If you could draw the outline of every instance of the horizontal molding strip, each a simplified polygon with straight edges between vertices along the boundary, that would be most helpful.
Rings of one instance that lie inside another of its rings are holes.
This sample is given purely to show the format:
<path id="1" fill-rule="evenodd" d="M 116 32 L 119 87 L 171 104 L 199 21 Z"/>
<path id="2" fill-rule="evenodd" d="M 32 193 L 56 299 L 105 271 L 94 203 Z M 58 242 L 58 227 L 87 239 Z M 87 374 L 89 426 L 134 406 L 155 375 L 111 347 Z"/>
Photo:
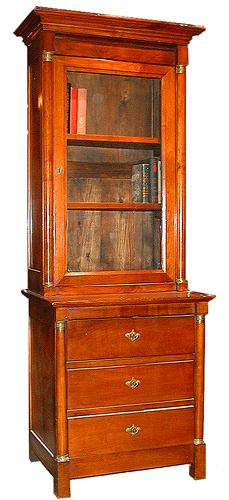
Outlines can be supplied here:
<path id="1" fill-rule="evenodd" d="M 194 405 L 183 405 L 185 406 L 170 407 L 166 407 L 151 409 L 140 410 L 132 411 L 127 411 L 111 413 L 107 413 L 93 414 L 81 416 L 75 416 L 67 417 L 68 420 L 70 420 L 82 418 L 88 418 L 106 416 L 106 417 L 120 415 L 146 413 L 148 413 L 162 411 L 176 410 L 193 408 L 194 410 Z"/>

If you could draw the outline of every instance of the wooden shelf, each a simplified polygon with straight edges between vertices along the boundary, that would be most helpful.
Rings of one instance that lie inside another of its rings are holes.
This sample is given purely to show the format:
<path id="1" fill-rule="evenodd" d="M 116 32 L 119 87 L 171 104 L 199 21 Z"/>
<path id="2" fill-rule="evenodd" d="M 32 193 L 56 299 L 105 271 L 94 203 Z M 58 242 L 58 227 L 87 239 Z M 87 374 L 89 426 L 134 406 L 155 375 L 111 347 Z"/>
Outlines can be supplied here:
<path id="1" fill-rule="evenodd" d="M 154 145 L 160 145 L 160 139 L 156 137 L 150 137 L 128 136 L 99 135 L 92 134 L 92 135 L 87 134 L 83 135 L 71 134 L 67 134 L 67 140 L 69 144 L 77 145 L 90 146 L 112 147 L 116 146 L 120 147 L 143 148 L 150 149 Z"/>
<path id="2" fill-rule="evenodd" d="M 133 202 L 127 203 L 105 202 L 70 202 L 66 205 L 68 210 L 107 210 L 140 211 L 150 211 L 161 210 L 162 206 L 161 204 L 151 203 L 131 203 Z"/>

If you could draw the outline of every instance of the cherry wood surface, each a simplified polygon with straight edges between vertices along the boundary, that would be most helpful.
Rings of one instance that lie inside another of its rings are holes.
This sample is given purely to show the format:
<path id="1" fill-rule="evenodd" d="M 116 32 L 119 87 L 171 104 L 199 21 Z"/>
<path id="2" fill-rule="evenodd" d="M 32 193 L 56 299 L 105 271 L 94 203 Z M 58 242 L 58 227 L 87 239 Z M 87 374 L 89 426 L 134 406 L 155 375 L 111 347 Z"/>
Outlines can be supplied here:
<path id="1" fill-rule="evenodd" d="M 159 448 L 165 446 L 172 446 L 188 444 L 192 444 L 194 429 L 194 411 L 193 407 L 188 407 L 175 409 L 155 410 L 147 412 L 135 412 L 128 414 L 124 414 L 109 416 L 104 415 L 98 418 L 97 416 L 70 418 L 68 422 L 69 436 L 69 447 L 70 457 L 78 457 L 90 454 L 100 454 L 115 453 L 125 451 L 134 451 L 153 448 Z M 135 435 L 130 435 L 126 430 L 133 425 L 140 428 L 139 432 Z"/>
<path id="2" fill-rule="evenodd" d="M 155 137 L 131 136 L 102 135 L 96 134 L 84 134 L 86 135 L 81 134 L 75 135 L 77 134 L 67 134 L 67 139 L 69 143 L 74 143 L 77 145 L 84 145 L 88 144 L 93 145 L 111 145 L 109 144 L 116 145 L 124 144 L 127 145 L 143 145 L 160 144 L 160 139 Z"/>
<path id="3" fill-rule="evenodd" d="M 123 203 L 113 202 L 115 203 L 109 202 L 70 202 L 66 205 L 68 210 L 110 210 L 114 211 L 119 209 L 127 211 L 139 211 L 156 210 L 160 210 L 161 208 L 160 204 L 152 203 L 129 203 L 125 202 Z"/>
<path id="4" fill-rule="evenodd" d="M 54 452 L 55 448 L 55 401 L 53 397 L 55 392 L 54 371 L 54 339 L 52 329 L 48 323 L 37 320 L 31 317 L 30 322 L 30 378 L 30 429 L 34 431 L 46 444 L 49 449 Z"/>
<path id="5" fill-rule="evenodd" d="M 71 458 L 69 466 L 69 470 L 70 478 L 77 478 L 115 473 L 127 471 L 131 471 L 169 466 L 176 464 L 178 465 L 192 463 L 193 459 L 193 445 L 183 445 L 151 449 L 147 450 L 140 450 L 117 453 L 112 453 L 101 455 L 94 454 L 83 457 Z"/>
<path id="6" fill-rule="evenodd" d="M 132 62 L 140 61 L 148 63 L 154 62 L 156 64 L 174 65 L 176 62 L 176 51 L 173 46 L 165 45 L 161 45 L 160 49 L 155 48 L 150 42 L 146 43 L 135 43 L 134 46 L 131 40 L 122 40 L 122 44 L 121 44 L 113 39 L 112 45 L 104 38 L 100 43 L 98 39 L 96 44 L 88 38 L 81 37 L 80 41 L 76 38 L 69 39 L 67 35 L 61 37 L 55 39 L 55 50 L 58 55 L 66 55 L 73 56 L 76 54 L 79 56 L 86 56 L 124 61 L 134 61 Z"/>
<path id="7" fill-rule="evenodd" d="M 51 305 L 55 307 L 65 306 L 78 306 L 99 305 L 101 306 L 121 304 L 125 305 L 130 304 L 135 304 L 136 306 L 140 304 L 175 304 L 173 305 L 180 304 L 179 312 L 182 313 L 182 308 L 187 304 L 197 304 L 206 303 L 215 298 L 215 295 L 192 291 L 176 292 L 177 291 L 167 292 L 158 292 L 152 293 L 152 289 L 147 293 L 141 293 L 140 287 L 132 285 L 134 286 L 127 287 L 128 293 L 126 293 L 126 286 L 117 287 L 119 293 L 114 293 L 114 287 L 107 286 L 98 288 L 96 287 L 84 287 L 79 288 L 79 294 L 69 293 L 68 287 L 66 290 L 67 294 L 58 294 L 58 290 L 58 288 L 55 290 L 57 293 L 53 295 L 53 288 L 49 293 L 44 296 L 27 289 L 22 290 L 23 295 L 30 299 L 38 299 L 38 303 L 41 299 L 43 304 Z M 98 289 L 100 292 L 98 295 Z"/>
<path id="8" fill-rule="evenodd" d="M 194 316 L 181 316 L 176 318 L 162 317 L 121 319 L 105 320 L 86 320 L 70 321 L 68 325 L 67 334 L 67 351 L 66 356 L 68 361 L 73 360 L 90 360 L 94 359 L 141 356 L 190 353 L 194 352 L 194 343 L 195 321 Z M 133 341 L 125 335 L 133 331 L 140 337 Z"/>
<path id="9" fill-rule="evenodd" d="M 163 362 L 138 364 L 132 358 L 132 364 L 127 366 L 123 362 L 123 366 L 115 367 L 115 361 L 113 367 L 95 368 L 77 368 L 68 370 L 68 409 L 82 408 L 90 408 L 93 413 L 93 408 L 100 407 L 106 407 L 114 405 L 133 404 L 143 402 L 167 401 L 172 400 L 193 398 L 193 361 L 171 362 L 167 361 Z M 129 387 L 127 383 L 134 379 L 138 385 L 134 388 Z"/>
<path id="10" fill-rule="evenodd" d="M 193 36 L 198 35 L 206 29 L 202 26 L 198 26 L 189 24 L 185 24 L 123 17 L 118 17 L 109 15 L 88 13 L 71 11 L 72 10 L 53 9 L 41 7 L 36 7 L 25 19 L 15 31 L 16 36 L 22 36 L 25 43 L 29 43 L 44 26 L 46 30 L 62 33 L 72 34 L 84 36 L 96 36 L 98 40 L 99 37 L 118 38 L 133 40 L 147 41 L 159 43 L 165 43 L 186 45 L 190 41 Z"/>
<path id="11" fill-rule="evenodd" d="M 205 316 L 208 312 L 208 303 L 215 296 L 189 290 L 185 267 L 186 253 L 186 143 L 186 67 L 188 63 L 188 45 L 192 38 L 204 31 L 205 27 L 182 24 L 35 7 L 15 31 L 15 36 L 21 36 L 28 50 L 28 289 L 21 291 L 29 300 L 30 329 L 29 338 L 29 376 L 30 410 L 29 456 L 31 461 L 40 460 L 54 478 L 54 494 L 58 497 L 70 497 L 70 479 L 81 477 L 182 464 L 190 464 L 190 475 L 195 479 L 205 478 L 205 444 L 203 438 L 204 394 L 204 360 Z M 132 203 L 132 166 L 155 157 L 162 161 L 162 203 Z M 86 134 L 69 134 L 67 124 L 67 83 L 88 90 Z M 122 244 L 108 244 L 108 231 Z M 120 223 L 122 213 L 132 221 L 130 225 Z M 134 378 L 137 382 L 135 389 L 126 384 Z M 126 333 L 138 333 L 137 339 L 131 340 Z M 102 245 L 97 256 L 98 239 Z M 100 225 L 97 214 L 102 214 Z"/>
<path id="12" fill-rule="evenodd" d="M 206 447 L 205 443 L 201 443 L 195 447 L 194 459 L 189 469 L 190 475 L 193 479 L 197 480 L 206 478 Z"/>

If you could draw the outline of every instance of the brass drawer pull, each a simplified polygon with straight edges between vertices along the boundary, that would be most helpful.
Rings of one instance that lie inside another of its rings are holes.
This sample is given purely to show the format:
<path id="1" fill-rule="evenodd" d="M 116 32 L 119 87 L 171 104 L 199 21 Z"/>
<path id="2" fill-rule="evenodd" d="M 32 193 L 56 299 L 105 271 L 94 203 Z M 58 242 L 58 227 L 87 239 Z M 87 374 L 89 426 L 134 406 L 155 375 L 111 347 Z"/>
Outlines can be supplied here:
<path id="1" fill-rule="evenodd" d="M 125 338 L 126 337 L 131 341 L 133 342 L 139 339 L 140 338 L 140 334 L 134 331 L 136 330 L 132 329 L 131 331 L 125 334 Z"/>
<path id="2" fill-rule="evenodd" d="M 125 382 L 126 385 L 132 389 L 134 389 L 138 387 L 140 383 L 140 380 L 136 380 L 133 376 L 131 379 Z"/>
<path id="3" fill-rule="evenodd" d="M 130 434 L 132 436 L 134 436 L 138 434 L 141 430 L 141 428 L 137 426 L 135 426 L 134 423 L 131 427 L 127 428 L 126 427 L 126 432 Z"/>

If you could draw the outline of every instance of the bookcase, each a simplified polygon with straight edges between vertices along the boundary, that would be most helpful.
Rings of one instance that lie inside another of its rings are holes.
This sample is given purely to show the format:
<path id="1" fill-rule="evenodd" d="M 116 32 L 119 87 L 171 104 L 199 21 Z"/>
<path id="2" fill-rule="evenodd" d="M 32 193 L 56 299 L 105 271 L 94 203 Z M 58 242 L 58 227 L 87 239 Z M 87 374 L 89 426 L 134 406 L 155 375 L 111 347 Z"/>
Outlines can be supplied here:
<path id="1" fill-rule="evenodd" d="M 195 479 L 205 479 L 205 444 L 203 439 L 205 315 L 208 311 L 208 302 L 215 296 L 189 290 L 185 269 L 185 181 L 185 94 L 188 45 L 192 38 L 205 30 L 198 26 L 36 7 L 14 32 L 21 37 L 28 48 L 28 288 L 22 291 L 29 300 L 29 445 L 30 461 L 41 461 L 54 478 L 54 492 L 57 497 L 70 497 L 70 479 L 119 472 L 185 464 L 190 464 L 190 475 Z"/>

